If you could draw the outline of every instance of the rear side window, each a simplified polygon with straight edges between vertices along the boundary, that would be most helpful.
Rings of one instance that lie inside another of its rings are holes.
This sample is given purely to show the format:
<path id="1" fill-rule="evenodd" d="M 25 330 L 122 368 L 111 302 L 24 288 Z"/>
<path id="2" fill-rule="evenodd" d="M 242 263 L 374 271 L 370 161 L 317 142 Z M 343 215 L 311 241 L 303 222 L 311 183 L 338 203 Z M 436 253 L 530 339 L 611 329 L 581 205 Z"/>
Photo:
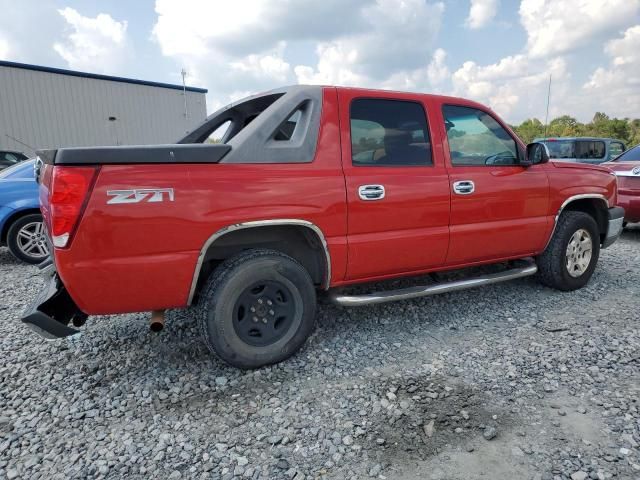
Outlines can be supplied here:
<path id="1" fill-rule="evenodd" d="M 17 163 L 21 160 L 23 159 L 23 157 L 18 155 L 18 154 L 11 152 L 4 152 L 0 153 L 0 164 L 5 165 L 13 165 Z"/>
<path id="2" fill-rule="evenodd" d="M 432 158 L 431 144 L 425 112 L 421 104 L 414 102 L 378 99 L 357 99 L 352 102 L 350 114 L 352 157 L 352 163 L 356 166 L 418 166 L 433 165 Z"/>
<path id="3" fill-rule="evenodd" d="M 516 142 L 506 130 L 489 114 L 481 110 L 468 107 L 445 105 L 443 109 L 443 113 L 449 146 L 452 166 L 486 166 L 500 165 L 507 166 L 519 164 L 518 147 Z"/>
<path id="4" fill-rule="evenodd" d="M 576 141 L 575 150 L 576 154 L 575 158 L 580 159 L 604 159 L 605 155 L 605 143 L 602 141 L 587 141 L 580 140 Z"/>
<path id="5" fill-rule="evenodd" d="M 625 149 L 625 145 L 619 142 L 611 142 L 609 146 L 609 158 L 612 159 L 616 157 L 622 153 Z"/>

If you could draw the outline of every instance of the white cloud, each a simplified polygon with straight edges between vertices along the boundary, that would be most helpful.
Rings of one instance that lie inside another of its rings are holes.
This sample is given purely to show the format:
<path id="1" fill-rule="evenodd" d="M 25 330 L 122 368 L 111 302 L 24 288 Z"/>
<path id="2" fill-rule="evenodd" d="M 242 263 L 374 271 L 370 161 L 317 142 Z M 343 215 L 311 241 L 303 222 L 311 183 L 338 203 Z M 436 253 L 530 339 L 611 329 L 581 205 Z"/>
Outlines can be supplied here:
<path id="1" fill-rule="evenodd" d="M 630 64 L 640 64 L 640 25 L 637 25 L 625 31 L 623 38 L 611 40 L 606 46 L 605 50 L 609 55 L 613 57 L 613 65 L 620 66 Z"/>
<path id="2" fill-rule="evenodd" d="M 600 67 L 595 70 L 583 87 L 584 94 L 599 111 L 605 111 L 611 115 L 637 118 L 640 101 L 640 24 L 626 30 L 621 38 L 615 39 L 608 42 L 605 47 L 605 51 L 611 60 L 608 68 Z"/>
<path id="3" fill-rule="evenodd" d="M 53 48 L 67 63 L 70 68 L 82 70 L 98 71 L 106 73 L 114 73 L 120 69 L 127 54 L 127 39 L 126 35 L 127 21 L 116 21 L 109 14 L 100 13 L 95 18 L 85 17 L 73 8 L 68 7 L 57 11 L 65 19 L 70 30 L 65 41 L 54 44 Z"/>
<path id="4" fill-rule="evenodd" d="M 431 85 L 435 86 L 441 84 L 447 80 L 451 76 L 449 69 L 446 64 L 446 53 L 443 49 L 439 48 L 434 53 L 432 60 L 427 68 L 427 76 Z"/>
<path id="5" fill-rule="evenodd" d="M 0 59 L 7 59 L 9 56 L 10 52 L 10 48 L 8 40 L 2 37 L 0 37 Z"/>
<path id="6" fill-rule="evenodd" d="M 199 56 L 215 51 L 226 56 L 239 57 L 272 49 L 280 42 L 290 40 L 326 40 L 350 31 L 358 31 L 361 27 L 360 9 L 372 0 L 353 0 L 349 2 L 349 14 L 338 14 L 346 9 L 343 0 L 249 0 L 225 2 L 215 2 L 208 0 L 156 0 L 155 8 L 158 18 L 152 32 L 166 56 Z"/>
<path id="7" fill-rule="evenodd" d="M 425 83 L 426 78 L 425 66 L 440 28 L 444 9 L 444 3 L 429 4 L 422 0 L 376 0 L 362 10 L 362 21 L 367 25 L 363 31 L 344 35 L 332 41 L 320 43 L 317 48 L 318 60 L 316 67 L 300 66 L 294 68 L 299 82 L 323 83 L 393 88 L 395 84 L 402 86 L 416 83 L 417 76 L 425 75 L 424 79 L 419 83 Z"/>
<path id="8" fill-rule="evenodd" d="M 521 22 L 528 34 L 527 48 L 532 57 L 547 57 L 570 51 L 596 41 L 604 34 L 629 25 L 637 16 L 640 11 L 640 0 L 522 0 L 519 11 Z"/>
<path id="9" fill-rule="evenodd" d="M 471 0 L 469 14 L 466 20 L 466 25 L 472 29 L 478 29 L 487 25 L 495 16 L 497 12 L 499 4 L 499 0 Z"/>
<path id="10" fill-rule="evenodd" d="M 204 84 L 211 90 L 209 104 L 217 105 L 228 101 L 239 92 L 262 90 L 293 82 L 387 87 L 392 88 L 407 84 L 427 84 L 427 67 L 440 26 L 444 7 L 443 3 L 428 3 L 424 0 L 355 0 L 348 3 L 348 14 L 340 14 L 346 9 L 343 0 L 254 0 L 220 3 L 203 0 L 183 0 L 179 3 L 169 0 L 156 0 L 157 21 L 152 33 L 164 55 L 173 58 L 190 71 L 190 81 Z M 293 63 L 285 58 L 289 47 L 299 48 L 302 43 L 307 50 L 315 45 L 316 62 L 305 64 Z"/>
<path id="11" fill-rule="evenodd" d="M 472 61 L 465 62 L 458 70 L 454 72 L 452 78 L 454 95 L 466 97 L 487 104 L 502 116 L 512 121 L 520 121 L 531 116 L 539 117 L 544 114 L 549 74 L 554 77 L 554 89 L 560 98 L 565 97 L 570 81 L 566 61 L 559 57 L 546 62 L 539 60 L 532 60 L 525 55 L 520 54 L 512 56 L 508 56 L 493 64 L 481 66 Z"/>

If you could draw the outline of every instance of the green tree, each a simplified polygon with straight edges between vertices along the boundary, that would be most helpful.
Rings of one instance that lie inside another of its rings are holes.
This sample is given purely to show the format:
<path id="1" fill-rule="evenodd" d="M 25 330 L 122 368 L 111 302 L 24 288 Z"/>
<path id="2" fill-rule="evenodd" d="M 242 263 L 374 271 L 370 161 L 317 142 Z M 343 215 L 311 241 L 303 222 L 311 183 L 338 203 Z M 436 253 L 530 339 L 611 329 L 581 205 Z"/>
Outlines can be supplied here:
<path id="1" fill-rule="evenodd" d="M 534 118 L 532 119 L 528 119 L 518 126 L 513 127 L 514 130 L 519 137 L 526 143 L 531 143 L 534 138 L 541 137 L 544 135 L 544 126 L 540 120 Z"/>

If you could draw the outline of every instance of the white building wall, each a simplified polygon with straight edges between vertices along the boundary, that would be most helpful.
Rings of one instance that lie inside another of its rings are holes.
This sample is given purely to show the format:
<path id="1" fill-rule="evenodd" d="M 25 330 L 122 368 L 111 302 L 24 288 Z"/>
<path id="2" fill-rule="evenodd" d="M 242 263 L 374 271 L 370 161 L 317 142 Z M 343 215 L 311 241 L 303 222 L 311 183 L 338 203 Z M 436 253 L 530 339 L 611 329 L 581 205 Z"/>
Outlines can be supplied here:
<path id="1" fill-rule="evenodd" d="M 204 120 L 206 116 L 206 102 L 205 93 L 186 90 L 187 114 L 185 118 L 185 97 L 182 90 L 163 87 L 75 76 L 0 65 L 0 149 L 24 151 L 27 155 L 33 155 L 35 149 L 81 146 L 150 144 L 173 143 Z"/>

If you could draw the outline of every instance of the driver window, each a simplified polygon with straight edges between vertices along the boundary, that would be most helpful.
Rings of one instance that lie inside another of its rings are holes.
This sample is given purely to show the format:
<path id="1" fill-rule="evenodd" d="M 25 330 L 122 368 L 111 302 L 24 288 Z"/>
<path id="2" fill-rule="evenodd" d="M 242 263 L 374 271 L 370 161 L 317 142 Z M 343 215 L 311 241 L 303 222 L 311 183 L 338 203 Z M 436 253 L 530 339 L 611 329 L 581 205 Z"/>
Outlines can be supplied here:
<path id="1" fill-rule="evenodd" d="M 453 166 L 492 166 L 496 165 L 505 166 L 519 165 L 518 147 L 516 142 L 502 126 L 491 116 L 485 112 L 474 108 L 446 105 L 443 110 L 450 152 L 451 161 Z"/>

